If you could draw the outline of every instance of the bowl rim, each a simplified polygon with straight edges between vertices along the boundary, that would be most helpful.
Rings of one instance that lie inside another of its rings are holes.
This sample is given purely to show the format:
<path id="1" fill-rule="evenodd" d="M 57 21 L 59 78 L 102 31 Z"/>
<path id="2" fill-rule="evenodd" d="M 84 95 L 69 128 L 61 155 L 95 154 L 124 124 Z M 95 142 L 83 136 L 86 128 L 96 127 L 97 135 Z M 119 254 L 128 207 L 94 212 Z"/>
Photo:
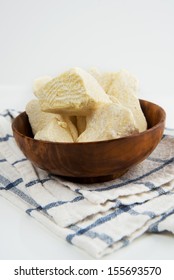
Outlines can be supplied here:
<path id="1" fill-rule="evenodd" d="M 130 135 L 114 139 L 102 140 L 98 141 L 82 142 L 54 142 L 52 141 L 35 139 L 31 137 L 25 135 L 21 133 L 15 128 L 14 124 L 18 117 L 19 118 L 22 114 L 26 114 L 26 111 L 21 112 L 20 114 L 13 119 L 12 124 L 12 128 L 14 134 L 14 132 L 17 134 L 21 137 L 25 137 L 26 138 L 31 140 L 29 141 L 33 141 L 37 143 L 42 143 L 56 145 L 74 145 L 72 146 L 87 145 L 85 144 L 91 145 L 95 144 L 106 143 L 122 141 L 122 139 L 130 139 L 140 137 L 138 136 L 143 135 L 149 133 L 153 130 L 157 129 L 161 124 L 164 124 L 165 126 L 166 117 L 166 113 L 164 109 L 159 105 L 155 103 L 143 99 L 139 99 L 139 101 L 147 102 L 152 105 L 158 106 L 163 114 L 161 119 L 157 124 L 150 128 L 142 132 L 137 133 Z"/>

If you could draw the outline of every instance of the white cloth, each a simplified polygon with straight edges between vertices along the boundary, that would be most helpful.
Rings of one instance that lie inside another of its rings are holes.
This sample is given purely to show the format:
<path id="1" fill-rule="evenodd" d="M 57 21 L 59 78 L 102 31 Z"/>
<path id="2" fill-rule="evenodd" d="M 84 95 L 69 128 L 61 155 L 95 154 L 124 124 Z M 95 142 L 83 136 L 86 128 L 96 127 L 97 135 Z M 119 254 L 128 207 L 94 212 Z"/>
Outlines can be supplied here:
<path id="1" fill-rule="evenodd" d="M 112 252 L 128 244 L 145 232 L 162 232 L 169 231 L 174 234 L 174 137 L 170 135 L 165 135 L 153 153 L 145 160 L 132 169 L 120 178 L 109 182 L 97 184 L 85 185 L 70 182 L 57 176 L 52 175 L 32 165 L 18 148 L 12 135 L 11 124 L 11 120 L 19 113 L 14 110 L 6 110 L 0 114 L 0 194 L 14 204 L 21 208 L 28 214 L 36 219 L 59 236 L 65 239 L 70 243 L 86 251 L 94 257 L 99 258 L 104 255 Z M 170 134 L 173 133 L 171 129 Z"/>

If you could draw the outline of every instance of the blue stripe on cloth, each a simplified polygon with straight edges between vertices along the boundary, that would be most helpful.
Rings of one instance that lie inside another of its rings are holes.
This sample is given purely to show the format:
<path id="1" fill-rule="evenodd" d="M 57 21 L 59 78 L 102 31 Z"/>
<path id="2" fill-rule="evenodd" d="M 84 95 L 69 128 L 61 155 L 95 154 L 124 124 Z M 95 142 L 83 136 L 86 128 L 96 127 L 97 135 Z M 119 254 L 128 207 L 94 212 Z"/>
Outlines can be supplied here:
<path id="1" fill-rule="evenodd" d="M 162 195 L 166 193 L 168 191 L 166 191 L 161 187 L 159 187 L 155 189 L 156 193 L 157 191 L 159 195 Z"/>
<path id="2" fill-rule="evenodd" d="M 12 163 L 13 166 L 18 163 L 25 161 L 27 161 L 27 159 L 25 158 L 18 160 Z"/>
<path id="3" fill-rule="evenodd" d="M 38 205 L 40 206 L 38 206 L 34 208 L 30 208 L 25 211 L 28 215 L 31 215 L 31 212 L 34 210 L 39 211 L 43 210 L 42 207 L 43 206 Z"/>
<path id="4" fill-rule="evenodd" d="M 36 208 L 31 208 L 26 210 L 26 211 L 29 215 L 32 211 L 43 210 L 45 210 L 46 211 L 54 207 L 57 207 L 67 203 L 74 203 L 84 199 L 84 197 L 83 196 L 79 196 L 77 197 L 72 200 L 63 201 L 59 201 L 53 202 L 41 207 L 41 209 L 39 208 L 40 209 Z"/>
<path id="5" fill-rule="evenodd" d="M 36 201 L 27 195 L 22 191 L 17 188 L 18 185 L 23 182 L 23 179 L 21 178 L 18 179 L 13 182 L 11 182 L 6 178 L 4 176 L 0 175 L 0 185 L 3 185 L 3 187 L 0 186 L 0 191 L 3 190 L 8 190 L 14 193 L 23 200 L 28 203 L 35 207 L 37 207 L 40 205 L 36 203 Z"/>
<path id="6" fill-rule="evenodd" d="M 139 214 L 150 216 L 148 217 L 153 218 L 156 216 L 154 212 L 150 211 L 145 211 Z"/>
<path id="7" fill-rule="evenodd" d="M 167 160 L 163 159 L 155 158 L 150 156 L 146 159 L 148 160 L 159 163 L 163 163 Z"/>
<path id="8" fill-rule="evenodd" d="M 13 136 L 9 134 L 5 134 L 7 135 L 3 137 L 0 137 L 0 142 L 4 142 L 9 140 L 9 138 L 13 138 Z"/>
<path id="9" fill-rule="evenodd" d="M 140 185 L 142 185 L 140 184 L 144 185 L 149 188 L 150 191 L 151 189 L 152 193 L 154 191 L 158 193 L 160 195 L 164 194 L 165 193 L 167 192 L 160 186 L 161 187 L 156 186 L 151 182 L 144 182 L 146 183 L 138 182 L 134 183 Z"/>
<path id="10" fill-rule="evenodd" d="M 155 184 L 149 181 L 148 181 L 144 183 L 145 186 L 148 187 L 150 190 L 152 190 L 157 187 L 154 185 Z M 140 183 L 141 184 L 141 182 Z M 142 184 L 143 184 L 143 183 Z"/>
<path id="11" fill-rule="evenodd" d="M 159 188 L 161 188 L 157 186 L 153 183 L 149 181 L 145 182 L 138 181 L 133 184 L 142 185 L 143 185 L 149 189 L 149 190 L 153 191 L 157 191 L 158 192 L 159 191 L 160 192 Z M 161 190 L 162 192 L 162 189 Z"/>
<path id="12" fill-rule="evenodd" d="M 120 241 L 122 242 L 122 247 L 124 247 L 128 245 L 129 245 L 130 242 L 128 238 L 127 237 L 123 237 Z"/>
<path id="13" fill-rule="evenodd" d="M 10 118 L 14 118 L 13 117 L 10 112 L 11 111 L 7 110 L 3 113 L 0 113 L 0 117 L 1 116 L 5 117 L 10 116 Z"/>
<path id="14" fill-rule="evenodd" d="M 21 183 L 22 181 L 23 183 L 23 179 L 21 178 L 20 178 L 15 181 L 8 184 L 5 188 L 7 190 L 11 189 L 11 188 L 15 187 Z"/>
<path id="15" fill-rule="evenodd" d="M 18 189 L 15 187 L 10 190 L 11 191 L 17 195 L 23 200 L 34 207 L 39 207 L 39 204 L 32 198 L 27 195 L 22 191 Z"/>
<path id="16" fill-rule="evenodd" d="M 16 116 L 16 113 L 20 114 L 22 112 L 17 111 L 14 109 L 7 109 L 2 113 L 0 113 L 0 116 L 5 117 L 5 118 L 9 116 L 11 119 L 14 119 L 13 112 L 14 112 Z"/>
<path id="17" fill-rule="evenodd" d="M 98 238 L 99 239 L 106 243 L 107 245 L 111 246 L 114 242 L 113 238 L 110 236 L 104 233 L 98 233 L 94 231 L 90 231 L 92 230 L 89 231 L 83 234 L 86 236 L 90 237 L 92 239 Z M 80 227 L 76 225 L 73 225 L 68 228 L 76 232 L 82 229 Z"/>
<path id="18" fill-rule="evenodd" d="M 80 230 L 73 234 L 69 234 L 66 238 L 66 240 L 70 243 L 72 243 L 72 239 L 76 236 L 78 236 L 84 234 L 93 228 L 94 228 L 115 218 L 123 213 L 128 212 L 129 214 L 134 216 L 139 215 L 146 215 L 151 218 L 153 218 L 156 216 L 154 212 L 150 211 L 145 211 L 141 213 L 140 213 L 133 209 L 139 203 L 134 203 L 136 204 L 128 205 L 120 205 L 118 209 L 117 209 L 111 213 L 96 220 L 95 222 L 84 228 L 81 228 Z"/>
<path id="19" fill-rule="evenodd" d="M 148 232 L 156 233 L 160 232 L 159 231 L 158 227 L 160 223 L 161 222 L 167 218 L 169 216 L 173 214 L 174 214 L 174 209 L 172 209 L 172 210 L 166 213 L 162 214 L 160 220 L 159 220 L 153 224 L 151 225 L 150 226 L 148 230 Z"/>
<path id="20" fill-rule="evenodd" d="M 130 212 L 130 209 L 134 207 L 135 205 L 126 206 L 128 205 L 124 206 L 122 206 L 111 213 L 96 220 L 95 222 L 84 228 L 82 228 L 74 234 L 69 234 L 66 238 L 66 240 L 70 243 L 72 243 L 72 239 L 76 236 L 81 235 L 92 229 L 115 218 L 119 215 L 125 212 L 129 212 L 134 215 L 137 215 L 137 213 L 136 211 L 132 211 Z"/>
<path id="21" fill-rule="evenodd" d="M 149 193 L 157 192 L 155 193 L 158 193 L 158 196 L 163 195 L 171 194 L 170 193 L 171 190 L 165 190 L 161 187 L 158 187 L 154 189 Z M 122 206 L 122 207 L 128 205 L 123 203 L 118 199 L 118 198 L 113 201 L 115 201 L 115 205 L 111 208 L 116 208 Z M 133 207 L 135 206 L 144 204 L 145 202 L 149 200 L 149 198 L 148 198 L 144 201 L 140 202 L 136 202 L 130 205 L 134 206 Z M 151 216 L 151 212 L 146 212 L 145 214 L 150 216 L 150 218 L 153 214 Z"/>
<path id="22" fill-rule="evenodd" d="M 4 112 L 6 113 L 0 113 L 0 116 L 6 117 L 9 116 L 9 112 Z"/>
<path id="23" fill-rule="evenodd" d="M 0 187 L 0 190 L 10 190 L 10 189 L 15 187 L 21 183 L 22 181 L 23 183 L 23 179 L 21 178 L 18 179 L 13 182 L 11 182 L 6 178 L 4 176 L 0 175 L 0 184 L 4 186 L 2 187 Z"/>
<path id="24" fill-rule="evenodd" d="M 83 196 L 80 196 L 76 197 L 74 199 L 65 201 L 58 201 L 51 203 L 48 204 L 43 207 L 43 209 L 48 210 L 54 207 L 60 206 L 64 204 L 70 203 L 74 203 L 82 200 L 85 198 Z"/>
<path id="25" fill-rule="evenodd" d="M 90 231 L 86 233 L 86 235 L 92 238 L 97 238 L 105 242 L 107 245 L 111 246 L 114 242 L 113 238 L 110 236 L 104 233 L 99 233 L 92 231 Z"/>
<path id="26" fill-rule="evenodd" d="M 0 159 L 0 163 L 8 161 L 5 159 Z"/>
<path id="27" fill-rule="evenodd" d="M 79 188 L 75 189 L 75 191 L 76 193 L 81 195 L 81 191 L 80 193 L 81 189 L 77 189 Z M 68 187 L 68 186 L 67 185 L 67 187 Z"/>
<path id="28" fill-rule="evenodd" d="M 144 178 L 160 170 L 166 166 L 174 162 L 174 157 L 170 158 L 170 159 L 165 161 L 164 163 L 148 172 L 138 177 L 131 179 L 129 179 L 125 182 L 120 183 L 116 184 L 103 188 L 97 188 L 94 190 L 90 190 L 90 189 L 88 190 L 92 192 L 94 191 L 99 192 L 111 190 L 115 188 L 121 187 L 127 185 L 131 183 L 135 183 L 135 182 Z"/>
<path id="29" fill-rule="evenodd" d="M 49 178 L 40 179 L 36 179 L 29 182 L 24 186 L 29 187 L 30 187 L 35 185 L 39 183 L 43 184 L 44 183 L 50 180 L 51 180 L 50 176 Z"/>

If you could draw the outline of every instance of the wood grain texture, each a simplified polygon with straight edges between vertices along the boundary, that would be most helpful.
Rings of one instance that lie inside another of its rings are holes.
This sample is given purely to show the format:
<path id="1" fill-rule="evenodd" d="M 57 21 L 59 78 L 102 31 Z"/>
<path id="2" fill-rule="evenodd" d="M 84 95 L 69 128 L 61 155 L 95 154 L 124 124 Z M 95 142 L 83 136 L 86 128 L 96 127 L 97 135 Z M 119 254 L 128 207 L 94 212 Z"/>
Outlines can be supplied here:
<path id="1" fill-rule="evenodd" d="M 144 160 L 155 149 L 162 137 L 164 129 L 166 115 L 164 110 L 160 106 L 144 100 L 140 100 L 141 106 L 147 120 L 148 126 L 147 131 L 134 135 L 118 139 L 114 139 L 105 141 L 82 143 L 57 143 L 33 139 L 31 128 L 25 111 L 16 117 L 12 124 L 13 134 L 18 145 L 28 159 L 35 165 L 53 174 L 68 177 L 70 180 L 85 183 L 101 182 L 113 179 L 121 176 L 130 168 Z"/>

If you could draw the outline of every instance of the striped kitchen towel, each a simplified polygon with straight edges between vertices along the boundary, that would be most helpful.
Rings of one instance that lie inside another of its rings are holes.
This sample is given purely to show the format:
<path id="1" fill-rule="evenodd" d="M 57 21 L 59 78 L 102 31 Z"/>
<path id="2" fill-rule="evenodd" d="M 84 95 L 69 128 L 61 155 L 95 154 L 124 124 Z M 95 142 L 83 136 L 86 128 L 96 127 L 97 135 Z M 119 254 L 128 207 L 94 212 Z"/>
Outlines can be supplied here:
<path id="1" fill-rule="evenodd" d="M 136 238 L 140 236 L 145 232 L 161 232 L 168 231 L 174 234 L 174 141 L 173 132 L 168 130 L 170 135 L 165 134 L 160 143 L 155 150 L 148 158 L 125 174 L 120 178 L 109 182 L 89 185 L 73 183 L 35 167 L 25 157 L 22 152 L 18 148 L 12 135 L 11 124 L 12 119 L 19 113 L 14 110 L 6 110 L 0 114 L 0 194 L 34 218 L 61 237 L 65 239 L 71 244 L 76 246 L 86 251 L 94 257 L 99 258 L 114 251 L 128 244 Z"/>

